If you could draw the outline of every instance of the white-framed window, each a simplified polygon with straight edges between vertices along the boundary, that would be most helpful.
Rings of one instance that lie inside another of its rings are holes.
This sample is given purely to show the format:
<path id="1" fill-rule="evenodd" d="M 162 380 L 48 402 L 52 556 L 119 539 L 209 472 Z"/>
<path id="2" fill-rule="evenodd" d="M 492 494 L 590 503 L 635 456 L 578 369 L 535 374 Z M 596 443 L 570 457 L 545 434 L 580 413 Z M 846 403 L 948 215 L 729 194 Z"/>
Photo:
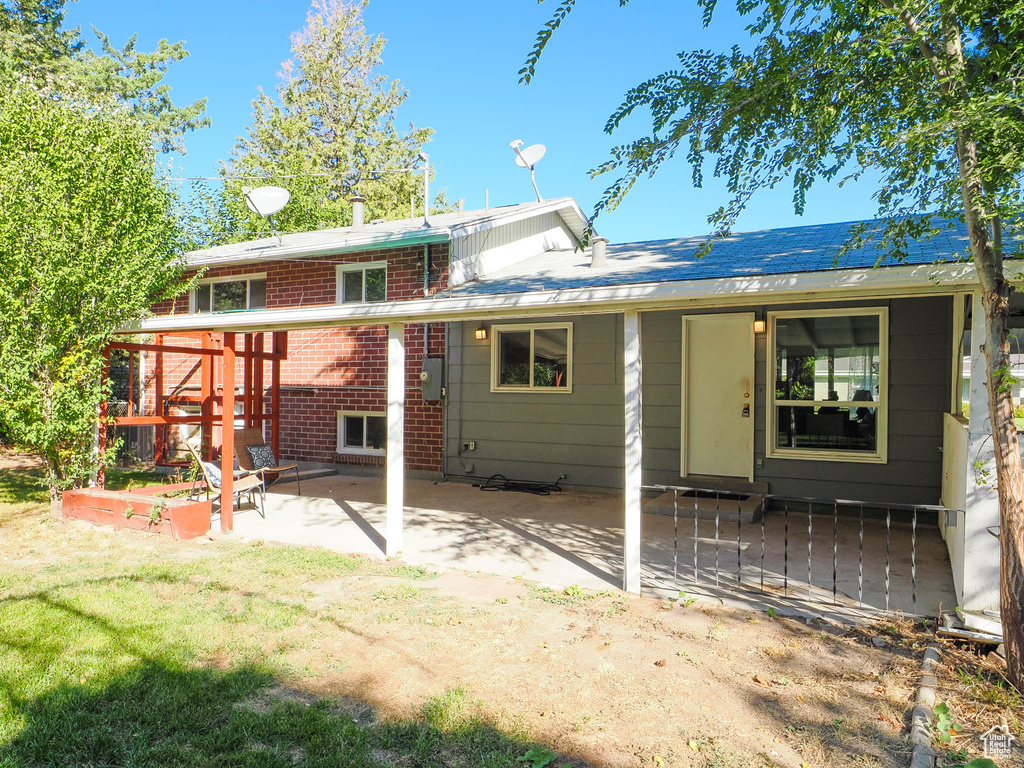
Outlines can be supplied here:
<path id="1" fill-rule="evenodd" d="M 387 293 L 387 263 L 383 261 L 369 262 L 338 265 L 336 273 L 336 303 L 365 303 L 386 301 Z"/>
<path id="2" fill-rule="evenodd" d="M 767 435 L 769 457 L 822 460 L 885 463 L 887 458 L 888 308 L 875 307 L 817 310 L 789 310 L 768 313 L 768 412 Z"/>
<path id="3" fill-rule="evenodd" d="M 571 393 L 572 387 L 572 372 L 573 328 L 572 323 L 538 323 L 530 324 L 491 325 L 491 391 L 538 391 Z"/>
<path id="4" fill-rule="evenodd" d="M 191 313 L 204 313 L 266 309 L 266 273 L 258 274 L 233 276 L 200 280 L 196 287 L 191 291 L 190 302 Z"/>
<path id="5" fill-rule="evenodd" d="M 352 454 L 385 455 L 387 442 L 387 418 L 385 412 L 339 411 L 337 415 L 337 452 L 343 454 Z"/>

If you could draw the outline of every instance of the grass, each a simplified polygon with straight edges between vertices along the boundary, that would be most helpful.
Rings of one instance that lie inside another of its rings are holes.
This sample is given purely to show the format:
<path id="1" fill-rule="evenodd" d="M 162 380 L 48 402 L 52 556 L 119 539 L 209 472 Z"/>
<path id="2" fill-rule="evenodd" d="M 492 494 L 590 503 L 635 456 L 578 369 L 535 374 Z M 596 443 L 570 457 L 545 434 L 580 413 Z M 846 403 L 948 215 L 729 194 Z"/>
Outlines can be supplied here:
<path id="1" fill-rule="evenodd" d="M 324 671 L 310 668 L 303 655 L 311 644 L 328 644 L 333 636 L 361 632 L 347 617 L 371 611 L 373 602 L 408 603 L 420 590 L 401 581 L 370 596 L 344 596 L 318 606 L 303 601 L 312 582 L 337 580 L 341 576 L 385 573 L 417 582 L 436 576 L 422 567 L 384 565 L 321 550 L 273 546 L 210 543 L 185 549 L 133 534 L 115 536 L 86 528 L 73 532 L 48 517 L 48 497 L 38 472 L 0 471 L 0 544 L 5 552 L 33 556 L 0 572 L 0 766 L 107 766 L 155 765 L 185 768 L 212 766 L 433 766 L 511 768 L 535 743 L 524 733 L 505 731 L 485 719 L 464 688 L 447 690 L 407 717 L 379 720 L 355 715 L 373 708 L 380 695 L 371 682 L 343 697 L 322 697 L 304 692 Z M 111 470 L 110 487 L 136 486 L 161 479 L 151 473 Z M 340 655 L 331 662 L 343 669 L 354 660 Z"/>

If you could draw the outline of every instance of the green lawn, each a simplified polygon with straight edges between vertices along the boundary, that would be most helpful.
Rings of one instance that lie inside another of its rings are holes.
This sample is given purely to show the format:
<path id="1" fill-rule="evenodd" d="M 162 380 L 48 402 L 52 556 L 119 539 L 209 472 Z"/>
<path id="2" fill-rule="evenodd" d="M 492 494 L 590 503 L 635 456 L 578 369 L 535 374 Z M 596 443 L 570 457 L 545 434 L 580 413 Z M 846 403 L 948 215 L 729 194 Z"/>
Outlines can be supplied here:
<path id="1" fill-rule="evenodd" d="M 369 686 L 363 701 L 287 694 L 317 672 L 299 666 L 304 648 L 350 630 L 344 617 L 366 606 L 329 605 L 313 611 L 303 600 L 307 583 L 382 571 L 390 566 L 315 550 L 213 543 L 188 548 L 139 534 L 116 535 L 85 529 L 73 531 L 46 516 L 46 495 L 36 473 L 0 471 L 0 551 L 7 562 L 0 576 L 0 766 L 399 766 L 524 766 L 519 760 L 533 745 L 520 734 L 506 734 L 484 721 L 461 688 L 428 701 L 414 718 L 381 721 L 367 715 L 374 693 Z M 144 474 L 110 472 L 110 487 L 150 480 Z M 421 569 L 404 569 L 403 576 L 429 575 Z"/>

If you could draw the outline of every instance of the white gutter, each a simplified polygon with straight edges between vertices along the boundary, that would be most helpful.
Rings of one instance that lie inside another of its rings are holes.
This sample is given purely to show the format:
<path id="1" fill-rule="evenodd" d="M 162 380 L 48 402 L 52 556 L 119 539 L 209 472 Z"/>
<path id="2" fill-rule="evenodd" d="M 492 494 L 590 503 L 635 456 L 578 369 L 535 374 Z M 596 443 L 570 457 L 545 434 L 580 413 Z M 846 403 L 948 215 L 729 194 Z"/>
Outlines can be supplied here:
<path id="1" fill-rule="evenodd" d="M 334 239 L 313 243 L 289 245 L 278 245 L 272 241 L 266 241 L 267 245 L 251 246 L 245 250 L 222 256 L 214 253 L 200 251 L 187 253 L 184 258 L 187 266 L 196 268 L 246 262 L 281 260 L 307 256 L 341 253 L 402 245 L 414 245 L 448 241 L 452 234 L 448 227 L 438 226 L 401 232 L 374 233 L 365 229 Z"/>
<path id="2" fill-rule="evenodd" d="M 758 276 L 690 281 L 559 289 L 512 294 L 471 295 L 370 304 L 346 304 L 214 314 L 174 315 L 147 318 L 122 331 L 128 333 L 161 333 L 202 330 L 243 332 L 383 324 L 393 322 L 430 322 L 498 319 L 519 317 L 618 312 L 630 309 L 696 308 L 822 300 L 884 298 L 912 295 L 941 294 L 977 290 L 979 286 L 972 263 L 956 263 Z M 1004 263 L 1004 271 L 1010 281 L 1024 281 L 1024 264 Z"/>

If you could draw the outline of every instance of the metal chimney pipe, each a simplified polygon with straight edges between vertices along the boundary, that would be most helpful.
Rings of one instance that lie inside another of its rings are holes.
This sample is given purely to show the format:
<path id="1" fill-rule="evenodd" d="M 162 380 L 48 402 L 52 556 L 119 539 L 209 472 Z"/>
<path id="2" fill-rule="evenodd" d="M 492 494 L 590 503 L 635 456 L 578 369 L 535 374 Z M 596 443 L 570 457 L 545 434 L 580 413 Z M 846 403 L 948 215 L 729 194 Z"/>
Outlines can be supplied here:
<path id="1" fill-rule="evenodd" d="M 365 205 L 366 199 L 360 196 L 355 196 L 350 199 L 352 206 L 352 211 L 353 217 L 352 230 L 359 230 L 363 229 L 365 221 Z"/>
<path id="2" fill-rule="evenodd" d="M 592 258 L 590 268 L 597 268 L 605 266 L 607 262 L 606 246 L 609 241 L 606 237 L 596 236 L 591 239 Z"/>

